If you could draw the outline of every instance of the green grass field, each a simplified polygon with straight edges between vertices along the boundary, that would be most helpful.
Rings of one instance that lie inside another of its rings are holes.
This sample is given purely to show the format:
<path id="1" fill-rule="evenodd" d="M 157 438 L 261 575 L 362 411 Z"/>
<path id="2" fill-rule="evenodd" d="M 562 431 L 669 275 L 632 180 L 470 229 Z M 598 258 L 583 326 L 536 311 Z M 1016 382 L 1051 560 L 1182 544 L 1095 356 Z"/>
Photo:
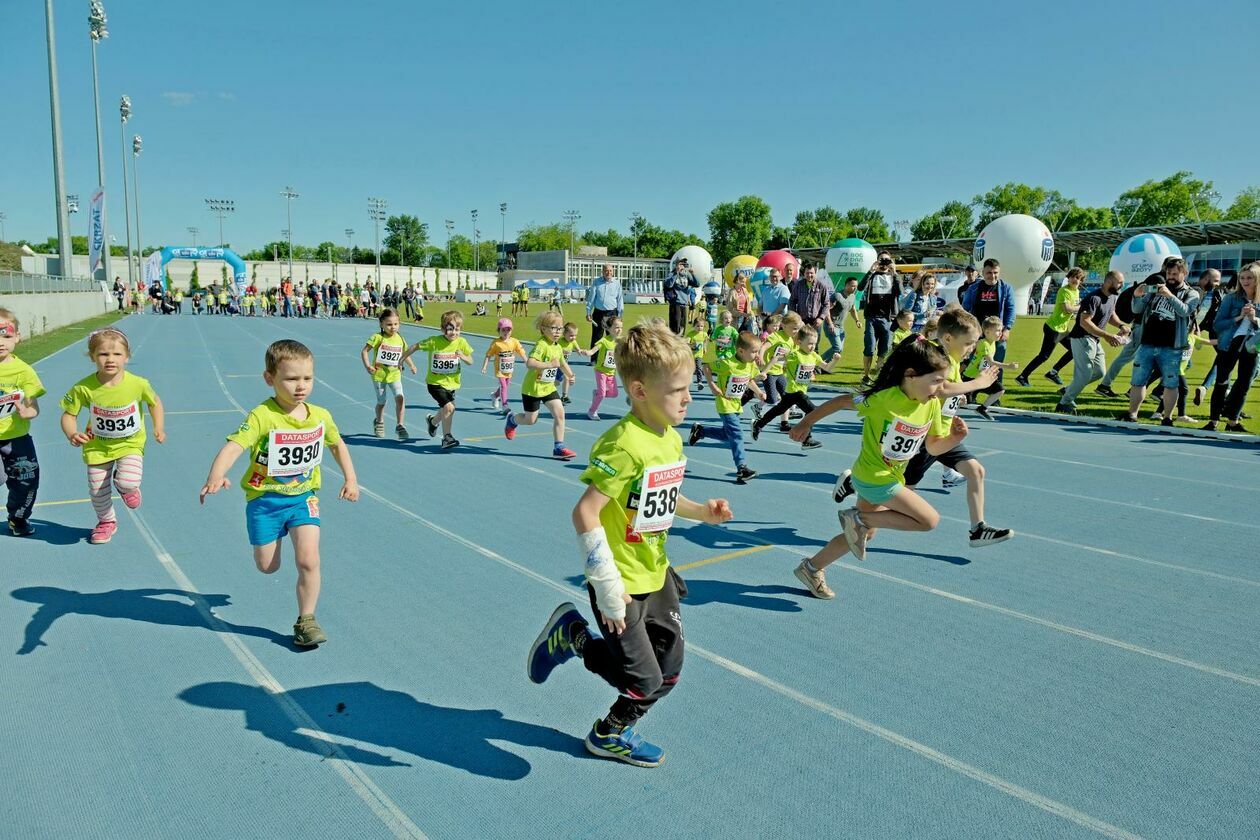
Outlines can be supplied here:
<path id="1" fill-rule="evenodd" d="M 71 344 L 84 341 L 91 331 L 115 322 L 125 313 L 111 311 L 70 325 L 52 330 L 34 337 L 22 338 L 14 354 L 29 364 L 45 357 Z M 82 350 L 86 354 L 86 342 Z M 3 305 L 3 298 L 0 298 L 0 305 Z"/>

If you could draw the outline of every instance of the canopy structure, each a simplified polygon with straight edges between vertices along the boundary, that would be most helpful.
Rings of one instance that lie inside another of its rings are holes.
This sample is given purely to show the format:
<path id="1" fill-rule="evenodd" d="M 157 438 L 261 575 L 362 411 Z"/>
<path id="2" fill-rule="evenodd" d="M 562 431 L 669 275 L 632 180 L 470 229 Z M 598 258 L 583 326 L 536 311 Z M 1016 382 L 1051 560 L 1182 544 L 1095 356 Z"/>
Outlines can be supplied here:
<path id="1" fill-rule="evenodd" d="M 1260 240 L 1260 218 L 1251 220 L 1150 226 L 1079 231 L 1058 232 L 1052 234 L 1055 244 L 1055 262 L 1065 264 L 1069 253 L 1101 248 L 1113 250 L 1129 237 L 1142 233 L 1155 233 L 1168 237 L 1182 247 L 1209 244 Z M 941 258 L 957 257 L 960 262 L 969 262 L 975 241 L 974 237 L 876 244 L 876 250 L 887 251 L 900 262 L 920 262 L 928 257 Z M 827 248 L 793 249 L 798 258 L 810 260 L 820 265 L 824 264 Z"/>
<path id="2" fill-rule="evenodd" d="M 560 281 L 557 279 L 547 279 L 545 280 L 531 279 L 525 282 L 524 285 L 527 289 L 535 290 L 544 289 L 556 289 L 560 287 Z"/>
<path id="3" fill-rule="evenodd" d="M 244 261 L 230 249 L 221 247 L 205 247 L 167 246 L 149 256 L 145 264 L 145 281 L 147 286 L 156 281 L 165 285 L 165 266 L 173 259 L 183 259 L 202 260 L 215 259 L 224 261 L 231 267 L 233 274 L 233 295 L 238 296 L 243 294 L 247 284 L 247 269 Z"/>

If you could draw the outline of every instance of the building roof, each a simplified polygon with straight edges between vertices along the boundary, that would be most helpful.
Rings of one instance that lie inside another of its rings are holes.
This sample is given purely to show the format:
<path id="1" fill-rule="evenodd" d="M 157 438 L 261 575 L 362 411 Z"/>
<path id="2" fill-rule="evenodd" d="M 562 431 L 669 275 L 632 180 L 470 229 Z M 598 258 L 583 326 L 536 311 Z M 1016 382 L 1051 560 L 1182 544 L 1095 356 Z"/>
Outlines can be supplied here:
<path id="1" fill-rule="evenodd" d="M 1182 247 L 1227 242 L 1260 240 L 1260 218 L 1251 220 L 1182 224 L 1060 232 L 1054 233 L 1056 256 L 1078 251 L 1100 248 L 1112 250 L 1129 237 L 1142 233 L 1154 233 L 1166 236 Z M 909 242 L 876 244 L 876 249 L 889 252 L 898 260 L 921 261 L 926 258 L 958 256 L 969 259 L 973 248 L 975 237 L 936 240 L 918 240 Z M 810 248 L 793 250 L 798 257 L 823 264 L 827 249 Z"/>

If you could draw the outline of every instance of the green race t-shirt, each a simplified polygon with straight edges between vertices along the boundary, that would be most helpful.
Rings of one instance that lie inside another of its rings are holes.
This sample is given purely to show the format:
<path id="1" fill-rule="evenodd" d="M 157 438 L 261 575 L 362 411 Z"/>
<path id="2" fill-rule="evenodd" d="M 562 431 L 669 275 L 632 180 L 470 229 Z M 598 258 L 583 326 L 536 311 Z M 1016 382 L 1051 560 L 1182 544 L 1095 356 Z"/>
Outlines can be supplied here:
<path id="1" fill-rule="evenodd" d="M 773 333 L 767 338 L 763 346 L 764 360 L 770 364 L 766 371 L 770 375 L 784 375 L 784 363 L 788 355 L 794 348 L 794 342 L 780 330 Z"/>
<path id="2" fill-rule="evenodd" d="M 692 329 L 686 335 L 686 339 L 691 348 L 696 359 L 702 359 L 708 342 L 708 337 L 707 333 L 701 330 Z"/>
<path id="3" fill-rule="evenodd" d="M 738 337 L 738 332 L 734 327 L 726 326 L 719 326 L 714 332 L 715 355 L 717 359 L 724 359 L 734 357 L 736 350 L 736 344 Z"/>
<path id="4" fill-rule="evenodd" d="M 936 434 L 940 424 L 940 402 L 934 398 L 922 404 L 910 398 L 898 387 L 892 387 L 872 395 L 857 405 L 857 412 L 863 419 L 862 448 L 851 472 L 855 479 L 872 484 L 887 484 L 894 481 L 903 483 L 906 466 L 924 444 L 929 434 Z"/>
<path id="5" fill-rule="evenodd" d="M 806 353 L 797 348 L 790 352 L 785 363 L 786 375 L 786 392 L 791 393 L 802 393 L 806 392 L 818 369 L 824 361 L 821 355 L 813 351 Z"/>
<path id="6" fill-rule="evenodd" d="M 755 362 L 743 362 L 735 358 L 721 358 L 716 361 L 712 367 L 720 395 L 715 397 L 716 411 L 720 414 L 739 414 L 742 409 L 742 397 L 759 370 Z"/>
<path id="7" fill-rule="evenodd" d="M 1075 313 L 1067 311 L 1067 306 L 1078 306 L 1080 301 L 1080 288 L 1074 289 L 1065 285 L 1059 289 L 1056 294 L 1054 310 L 1046 321 L 1046 326 L 1058 333 L 1065 332 L 1072 327 L 1075 319 Z"/>
<path id="8" fill-rule="evenodd" d="M 611 336 L 605 335 L 593 346 L 595 352 L 593 356 L 595 370 L 612 376 L 616 371 L 615 353 L 616 341 Z"/>
<path id="9" fill-rule="evenodd" d="M 965 375 L 970 378 L 975 378 L 979 373 L 992 365 L 996 351 L 996 342 L 981 338 L 977 343 L 970 361 L 965 370 Z"/>
<path id="10" fill-rule="evenodd" d="M 341 439 L 336 425 L 328 410 L 306 403 L 307 417 L 300 419 L 285 412 L 272 397 L 250 412 L 237 431 L 227 436 L 227 440 L 240 445 L 249 456 L 249 464 L 240 483 L 248 502 L 268 492 L 290 496 L 318 490 L 321 485 L 320 465 L 325 445 L 341 445 Z"/>
<path id="11" fill-rule="evenodd" d="M 18 407 L 27 400 L 35 399 L 46 393 L 41 381 L 33 368 L 14 355 L 10 355 L 0 366 L 0 440 L 10 440 L 29 434 L 30 420 L 18 416 Z"/>
<path id="12" fill-rule="evenodd" d="M 461 382 L 461 354 L 471 357 L 472 347 L 462 335 L 454 339 L 448 339 L 443 335 L 434 335 L 415 344 L 414 348 L 428 352 L 429 357 L 428 368 L 425 382 L 451 391 L 459 390 Z"/>
<path id="13" fill-rule="evenodd" d="M 632 595 L 657 591 L 662 588 L 669 563 L 665 548 L 685 470 L 681 438 L 672 427 L 658 434 L 630 413 L 600 436 L 592 448 L 588 466 L 580 478 L 583 483 L 593 486 L 610 499 L 600 511 L 600 519 L 627 592 Z"/>
<path id="14" fill-rule="evenodd" d="M 947 396 L 941 399 L 941 422 L 935 434 L 941 436 L 948 435 L 953 416 L 957 415 L 958 410 L 965 406 L 967 402 L 967 394 L 961 394 L 952 396 Z M 947 382 L 953 383 L 962 382 L 961 361 L 954 359 L 942 346 L 942 350 L 948 358 L 949 366 L 947 373 Z"/>
<path id="15" fill-rule="evenodd" d="M 113 386 L 102 385 L 96 373 L 91 374 L 78 382 L 65 394 L 60 404 L 63 412 L 77 417 L 81 410 L 88 410 L 88 428 L 93 435 L 92 439 L 82 445 L 83 459 L 88 466 L 107 463 L 127 455 L 143 455 L 147 436 L 140 405 L 147 405 L 151 409 L 158 399 L 150 384 L 146 379 L 124 371 L 121 380 Z"/>
<path id="16" fill-rule="evenodd" d="M 372 376 L 373 381 L 387 383 L 397 382 L 402 378 L 401 359 L 407 348 L 406 339 L 400 334 L 388 337 L 379 332 L 369 338 L 366 345 L 369 351 L 369 358 L 376 368 Z"/>
<path id="17" fill-rule="evenodd" d="M 563 371 L 557 367 L 545 369 L 529 368 L 522 386 L 522 394 L 533 397 L 540 397 L 548 394 L 555 390 L 557 378 L 563 375 Z M 561 347 L 545 338 L 540 337 L 529 354 L 529 358 L 545 362 L 559 362 L 563 359 L 564 353 Z"/>

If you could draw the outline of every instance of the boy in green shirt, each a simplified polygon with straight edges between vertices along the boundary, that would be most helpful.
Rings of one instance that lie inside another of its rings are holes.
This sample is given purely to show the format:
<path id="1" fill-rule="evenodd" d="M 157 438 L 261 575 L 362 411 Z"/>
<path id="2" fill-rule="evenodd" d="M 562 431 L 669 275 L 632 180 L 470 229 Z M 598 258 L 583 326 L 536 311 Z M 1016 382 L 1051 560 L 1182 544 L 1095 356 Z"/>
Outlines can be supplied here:
<path id="1" fill-rule="evenodd" d="M 690 347 L 658 321 L 634 326 L 616 349 L 616 364 L 631 402 L 631 412 L 597 440 L 581 480 L 588 486 L 571 514 L 584 560 L 589 602 L 605 636 L 595 636 L 573 603 L 560 604 L 530 649 L 526 668 L 530 681 L 542 684 L 556 666 L 576 656 L 620 693 L 606 716 L 594 724 L 584 743 L 589 753 L 643 767 L 659 766 L 665 751 L 635 733 L 634 724 L 678 683 L 685 645 L 678 600 L 686 588 L 670 567 L 664 546 L 675 516 L 719 525 L 733 516 L 726 499 L 693 502 L 680 493 L 685 470 L 681 438 L 673 427 L 684 421 L 691 398 L 689 386 L 693 365 Z"/>
<path id="2" fill-rule="evenodd" d="M 907 309 L 903 309 L 896 314 L 895 323 L 895 328 L 892 332 L 890 346 L 895 347 L 914 332 L 912 328 L 914 316 L 913 312 Z"/>
<path id="3" fill-rule="evenodd" d="M 824 362 L 821 355 L 816 352 L 818 337 L 817 331 L 813 327 L 801 326 L 795 336 L 795 347 L 787 356 L 784 364 L 786 382 L 784 394 L 769 412 L 755 421 L 752 427 L 752 440 L 757 441 L 762 429 L 777 417 L 784 415 L 793 407 L 801 409 L 804 413 L 812 412 L 815 407 L 806 393 L 818 369 L 828 373 L 837 363 L 838 354 L 829 362 Z M 819 448 L 822 444 L 810 435 L 801 443 L 804 450 Z M 779 428 L 786 424 L 785 419 Z"/>
<path id="4" fill-rule="evenodd" d="M 39 487 L 39 466 L 36 451 L 29 430 L 30 423 L 39 413 L 38 398 L 45 390 L 35 370 L 12 353 L 21 338 L 19 321 L 13 312 L 0 307 L 0 463 L 7 478 L 8 496 L 7 503 L 8 527 L 14 536 L 32 536 L 36 530 L 29 522 Z"/>
<path id="5" fill-rule="evenodd" d="M 709 338 L 706 319 L 698 315 L 692 322 L 692 328 L 685 337 L 693 352 L 694 358 L 694 384 L 698 390 L 704 384 L 703 361 Z"/>
<path id="6" fill-rule="evenodd" d="M 742 407 L 752 396 L 765 400 L 764 393 L 757 384 L 756 379 L 760 372 L 756 360 L 761 350 L 761 340 L 756 334 L 745 332 L 738 335 L 735 357 L 728 359 L 719 358 L 711 368 L 706 368 L 708 383 L 714 397 L 716 409 L 722 422 L 721 428 L 709 428 L 697 423 L 693 424 L 688 442 L 692 447 L 705 437 L 728 442 L 736 468 L 736 483 L 743 484 L 758 474 L 747 466 L 740 422 Z"/>
<path id="7" fill-rule="evenodd" d="M 981 326 L 983 335 L 976 344 L 975 349 L 967 366 L 963 373 L 963 382 L 974 380 L 984 371 L 990 368 L 1007 369 L 1015 369 L 1019 366 L 1014 362 L 1004 362 L 996 360 L 996 350 L 999 336 L 1003 328 L 1001 319 L 997 316 L 987 316 Z M 988 409 L 1004 395 L 1004 389 L 999 378 L 991 384 L 976 391 L 977 395 L 986 395 L 982 402 L 977 398 L 976 412 L 989 421 L 995 420 Z"/>
<path id="8" fill-rule="evenodd" d="M 459 441 L 453 437 L 452 429 L 456 395 L 461 386 L 461 364 L 473 364 L 472 347 L 461 334 L 463 317 L 459 311 L 449 310 L 441 316 L 442 333 L 427 338 L 411 346 L 402 356 L 402 362 L 407 362 L 412 354 L 422 350 L 429 354 L 428 372 L 426 376 L 427 390 L 438 406 L 439 412 L 425 416 L 429 438 L 435 437 L 440 422 L 443 432 L 441 449 L 449 449 L 459 445 Z"/>
<path id="9" fill-rule="evenodd" d="M 216 455 L 200 494 L 201 504 L 209 496 L 231 485 L 225 475 L 242 453 L 249 452 L 250 461 L 240 483 L 246 494 L 246 524 L 257 568 L 268 575 L 280 569 L 282 539 L 287 533 L 292 540 L 298 574 L 297 591 L 299 615 L 294 627 L 294 643 L 303 647 L 314 647 L 328 640 L 314 616 L 321 583 L 319 548 L 320 527 L 319 504 L 315 493 L 321 486 L 320 464 L 325 446 L 329 447 L 345 479 L 338 497 L 354 503 L 359 494 L 354 466 L 332 418 L 326 410 L 306 402 L 314 382 L 314 359 L 309 349 L 295 340 L 278 340 L 266 350 L 264 381 L 274 389 L 274 396 L 254 409 Z"/>

